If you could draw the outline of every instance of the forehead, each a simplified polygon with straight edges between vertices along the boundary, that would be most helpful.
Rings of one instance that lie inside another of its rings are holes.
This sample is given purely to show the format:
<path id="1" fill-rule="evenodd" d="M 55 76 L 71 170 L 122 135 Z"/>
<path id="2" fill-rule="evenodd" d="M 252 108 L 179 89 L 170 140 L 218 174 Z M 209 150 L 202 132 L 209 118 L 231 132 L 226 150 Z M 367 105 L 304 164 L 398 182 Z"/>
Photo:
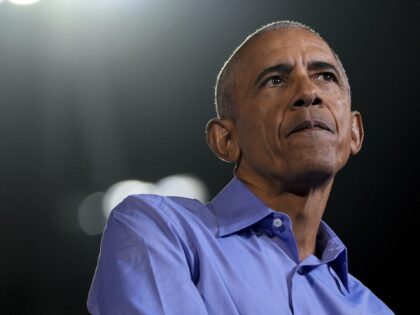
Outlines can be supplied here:
<path id="1" fill-rule="evenodd" d="M 282 29 L 270 31 L 257 35 L 248 42 L 244 47 L 240 57 L 245 64 L 256 70 L 278 63 L 288 63 L 293 65 L 299 62 L 304 64 L 310 60 L 323 61 L 336 64 L 336 61 L 331 49 L 326 42 L 317 35 L 307 30 L 295 28 Z"/>

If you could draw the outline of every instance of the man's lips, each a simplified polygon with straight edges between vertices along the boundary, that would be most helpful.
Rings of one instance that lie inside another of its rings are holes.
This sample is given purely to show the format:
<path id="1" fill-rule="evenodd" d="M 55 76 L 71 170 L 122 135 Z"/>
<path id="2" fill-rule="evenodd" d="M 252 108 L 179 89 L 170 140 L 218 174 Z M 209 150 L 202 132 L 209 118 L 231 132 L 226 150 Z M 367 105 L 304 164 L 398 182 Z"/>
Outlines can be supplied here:
<path id="1" fill-rule="evenodd" d="M 332 132 L 332 130 L 325 122 L 318 120 L 304 120 L 295 126 L 288 134 L 288 136 L 294 133 L 309 129 L 318 129 L 325 130 L 331 132 Z"/>

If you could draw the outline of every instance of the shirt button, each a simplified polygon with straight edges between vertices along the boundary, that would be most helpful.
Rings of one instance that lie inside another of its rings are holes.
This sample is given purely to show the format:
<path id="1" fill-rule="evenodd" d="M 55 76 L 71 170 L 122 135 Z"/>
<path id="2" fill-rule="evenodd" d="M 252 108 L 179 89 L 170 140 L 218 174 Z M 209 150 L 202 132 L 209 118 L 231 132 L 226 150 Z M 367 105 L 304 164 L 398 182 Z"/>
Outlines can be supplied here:
<path id="1" fill-rule="evenodd" d="M 277 218 L 273 220 L 273 225 L 278 228 L 282 226 L 283 223 L 281 219 Z"/>
<path id="2" fill-rule="evenodd" d="M 303 269 L 302 267 L 298 269 L 297 273 L 300 275 L 304 275 L 305 271 L 304 273 L 304 267 Z"/>

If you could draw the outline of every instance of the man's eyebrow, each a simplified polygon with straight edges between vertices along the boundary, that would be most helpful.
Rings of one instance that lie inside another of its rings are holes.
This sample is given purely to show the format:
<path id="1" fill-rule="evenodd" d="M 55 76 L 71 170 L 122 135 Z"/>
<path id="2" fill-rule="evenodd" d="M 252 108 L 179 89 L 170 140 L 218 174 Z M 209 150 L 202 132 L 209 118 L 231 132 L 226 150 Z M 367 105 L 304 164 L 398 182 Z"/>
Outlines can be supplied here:
<path id="1" fill-rule="evenodd" d="M 321 61 L 310 61 L 308 65 L 308 70 L 331 70 L 337 74 L 338 75 L 342 74 L 338 71 L 338 70 L 336 66 L 327 62 Z"/>
<path id="2" fill-rule="evenodd" d="M 257 85 L 261 79 L 269 73 L 276 72 L 274 73 L 285 74 L 289 74 L 292 70 L 292 65 L 290 64 L 280 63 L 282 64 L 277 64 L 266 68 L 260 72 L 254 84 Z"/>

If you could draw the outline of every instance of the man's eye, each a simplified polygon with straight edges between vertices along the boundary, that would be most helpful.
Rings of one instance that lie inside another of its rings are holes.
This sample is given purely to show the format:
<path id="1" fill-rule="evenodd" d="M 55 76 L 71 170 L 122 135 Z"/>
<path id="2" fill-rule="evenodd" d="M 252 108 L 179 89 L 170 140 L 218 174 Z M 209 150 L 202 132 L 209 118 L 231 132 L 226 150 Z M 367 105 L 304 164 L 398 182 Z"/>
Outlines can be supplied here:
<path id="1" fill-rule="evenodd" d="M 336 77 L 333 73 L 325 72 L 323 73 L 321 73 L 315 76 L 315 80 L 320 80 L 330 82 L 337 82 L 337 78 Z"/>
<path id="2" fill-rule="evenodd" d="M 284 79 L 283 79 L 279 76 L 273 76 L 268 78 L 263 82 L 263 86 L 267 86 L 265 85 L 272 86 L 278 86 L 283 84 L 284 83 Z"/>

